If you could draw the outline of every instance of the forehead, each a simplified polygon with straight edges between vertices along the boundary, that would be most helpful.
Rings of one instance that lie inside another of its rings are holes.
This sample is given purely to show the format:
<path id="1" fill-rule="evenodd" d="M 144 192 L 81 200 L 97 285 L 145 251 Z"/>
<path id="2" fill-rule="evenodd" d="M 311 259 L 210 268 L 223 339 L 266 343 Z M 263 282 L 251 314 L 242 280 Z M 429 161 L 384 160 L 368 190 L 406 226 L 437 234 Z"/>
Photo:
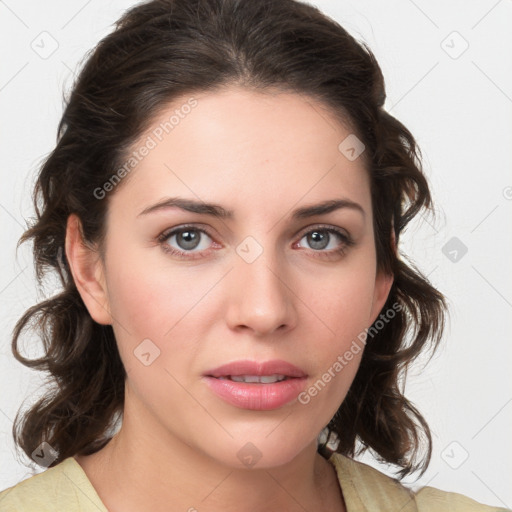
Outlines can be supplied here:
<path id="1" fill-rule="evenodd" d="M 231 209 L 244 208 L 282 209 L 292 204 L 309 203 L 337 197 L 341 197 L 362 203 L 370 209 L 369 178 L 362 158 L 347 158 L 346 141 L 354 137 L 348 124 L 339 119 L 324 105 L 306 95 L 279 91 L 261 93 L 236 87 L 230 87 L 216 91 L 184 96 L 163 107 L 153 119 L 149 127 L 132 147 L 127 158 L 137 153 L 137 161 L 125 182 L 114 195 L 112 201 L 141 210 L 150 202 L 169 195 L 187 197 L 224 204 Z"/>

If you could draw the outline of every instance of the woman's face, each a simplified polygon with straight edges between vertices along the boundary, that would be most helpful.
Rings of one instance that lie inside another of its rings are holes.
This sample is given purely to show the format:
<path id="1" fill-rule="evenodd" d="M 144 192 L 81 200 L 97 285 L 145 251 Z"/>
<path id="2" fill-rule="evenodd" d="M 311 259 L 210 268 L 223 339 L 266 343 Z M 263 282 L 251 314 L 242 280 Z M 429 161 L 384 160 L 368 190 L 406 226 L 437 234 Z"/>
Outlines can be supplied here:
<path id="1" fill-rule="evenodd" d="M 199 94 L 190 103 L 188 96 L 162 111 L 132 150 L 137 164 L 122 184 L 107 194 L 109 203 L 105 265 L 102 269 L 104 300 L 81 293 L 92 315 L 100 323 L 112 323 L 127 377 L 125 416 L 140 438 L 157 440 L 160 448 L 182 444 L 227 465 L 269 467 L 286 463 L 316 441 L 316 437 L 342 403 L 360 363 L 365 329 L 372 324 L 387 298 L 392 278 L 377 274 L 369 179 L 360 156 L 360 142 L 323 107 L 310 98 L 292 93 L 263 94 L 229 86 L 219 92 Z M 323 213 L 310 208 L 336 201 L 339 206 Z M 178 198 L 184 207 L 169 205 Z"/>

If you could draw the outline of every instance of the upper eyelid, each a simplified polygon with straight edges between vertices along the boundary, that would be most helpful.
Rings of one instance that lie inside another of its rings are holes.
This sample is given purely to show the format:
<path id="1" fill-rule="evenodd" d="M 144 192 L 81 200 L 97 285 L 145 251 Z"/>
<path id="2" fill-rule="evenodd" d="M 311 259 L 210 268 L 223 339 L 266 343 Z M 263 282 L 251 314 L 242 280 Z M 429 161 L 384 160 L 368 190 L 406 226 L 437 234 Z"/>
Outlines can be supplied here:
<path id="1" fill-rule="evenodd" d="M 161 234 L 167 233 L 169 234 L 183 230 L 190 229 L 195 229 L 200 231 L 204 231 L 206 234 L 210 234 L 210 228 L 203 224 L 199 224 L 195 223 L 191 224 L 185 223 L 184 224 L 178 225 L 174 227 L 165 229 Z M 337 230 L 348 233 L 346 229 L 339 226 L 335 226 L 330 224 L 322 223 L 315 223 L 302 228 L 296 233 L 308 232 L 315 229 L 330 229 Z"/>
<path id="2" fill-rule="evenodd" d="M 316 229 L 320 230 L 333 231 L 346 236 L 347 237 L 351 237 L 346 229 L 336 226 L 325 224 L 319 223 L 321 224 L 315 224 L 306 227 L 300 230 L 298 234 L 306 234 Z"/>

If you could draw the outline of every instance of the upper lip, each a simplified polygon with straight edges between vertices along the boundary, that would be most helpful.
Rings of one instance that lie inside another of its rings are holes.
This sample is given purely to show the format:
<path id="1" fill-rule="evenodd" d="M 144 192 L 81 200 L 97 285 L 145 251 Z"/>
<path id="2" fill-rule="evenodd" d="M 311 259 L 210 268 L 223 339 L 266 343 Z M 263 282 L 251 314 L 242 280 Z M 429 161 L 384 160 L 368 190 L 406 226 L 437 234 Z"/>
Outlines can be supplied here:
<path id="1" fill-rule="evenodd" d="M 283 360 L 271 360 L 262 362 L 247 360 L 241 360 L 228 363 L 208 371 L 203 375 L 212 377 L 235 376 L 247 375 L 256 376 L 268 376 L 277 374 L 289 377 L 294 377 L 298 378 L 307 376 L 307 374 L 299 368 Z"/>

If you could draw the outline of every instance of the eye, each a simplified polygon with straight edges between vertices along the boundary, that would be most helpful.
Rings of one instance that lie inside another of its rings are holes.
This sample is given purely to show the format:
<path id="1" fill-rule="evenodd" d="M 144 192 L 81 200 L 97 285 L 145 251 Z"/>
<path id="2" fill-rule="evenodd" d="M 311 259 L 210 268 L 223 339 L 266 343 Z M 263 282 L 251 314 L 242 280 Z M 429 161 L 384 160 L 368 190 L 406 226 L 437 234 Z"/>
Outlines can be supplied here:
<path id="1" fill-rule="evenodd" d="M 158 241 L 161 245 L 164 251 L 177 256 L 189 258 L 200 257 L 211 246 L 212 239 L 207 231 L 193 226 L 180 226 L 182 227 L 166 231 L 158 236 Z"/>
<path id="2" fill-rule="evenodd" d="M 306 242 L 314 252 L 320 252 L 319 256 L 343 255 L 349 247 L 353 245 L 354 243 L 350 236 L 346 233 L 336 228 L 332 227 L 317 226 L 317 227 L 305 233 L 296 246 L 302 247 L 301 242 L 302 240 L 306 240 Z"/>

